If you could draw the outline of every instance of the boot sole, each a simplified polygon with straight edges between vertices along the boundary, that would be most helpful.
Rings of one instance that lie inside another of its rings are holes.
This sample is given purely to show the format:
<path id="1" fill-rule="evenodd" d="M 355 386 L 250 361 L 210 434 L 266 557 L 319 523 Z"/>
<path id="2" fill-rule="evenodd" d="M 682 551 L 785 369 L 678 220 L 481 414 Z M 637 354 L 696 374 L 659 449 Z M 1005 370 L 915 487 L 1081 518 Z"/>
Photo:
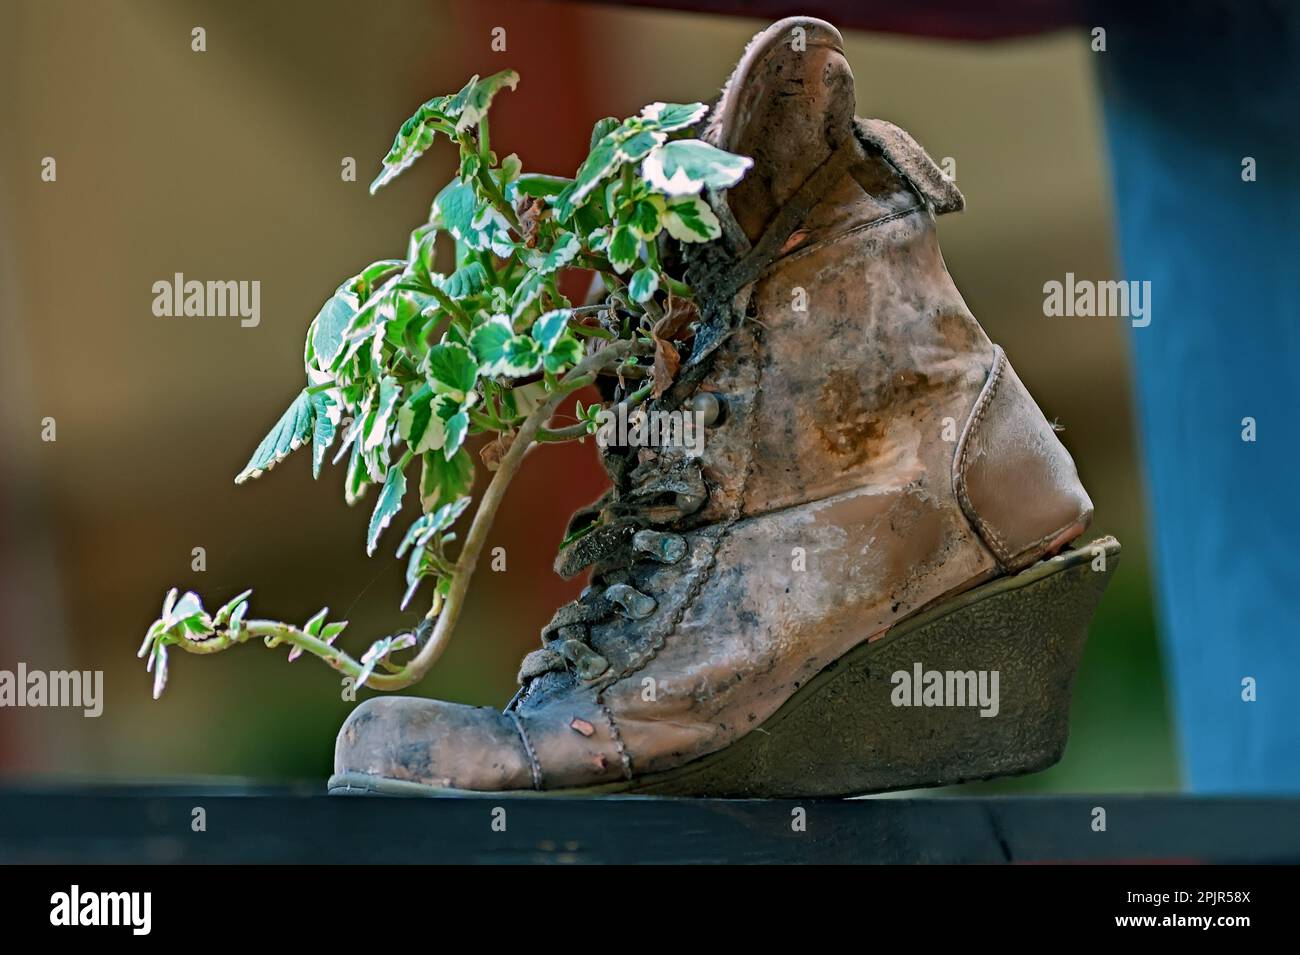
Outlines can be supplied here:
<path id="1" fill-rule="evenodd" d="M 1118 562 L 1120 543 L 1108 537 L 1040 562 L 1017 575 L 986 583 L 901 622 L 879 639 L 862 643 L 823 669 L 764 723 L 725 748 L 677 768 L 616 783 L 538 791 L 481 792 L 441 788 L 355 773 L 334 774 L 328 783 L 331 794 L 427 796 L 564 796 L 613 794 L 740 798 L 836 797 L 945 785 L 1037 772 L 1058 762 L 1066 746 L 1072 685 L 1094 611 Z M 925 671 L 998 673 L 997 715 L 981 716 L 977 705 L 896 705 L 896 673 L 914 674 L 917 663 Z"/>

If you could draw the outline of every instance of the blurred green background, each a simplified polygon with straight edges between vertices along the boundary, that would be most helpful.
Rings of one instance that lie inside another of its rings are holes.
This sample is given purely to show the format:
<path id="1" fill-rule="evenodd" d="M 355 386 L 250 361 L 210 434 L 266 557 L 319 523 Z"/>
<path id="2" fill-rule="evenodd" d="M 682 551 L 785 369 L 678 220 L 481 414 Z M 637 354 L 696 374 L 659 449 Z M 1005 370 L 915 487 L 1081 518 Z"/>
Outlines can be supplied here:
<path id="1" fill-rule="evenodd" d="M 255 614 L 302 621 L 324 604 L 352 622 L 343 640 L 355 649 L 414 620 L 397 612 L 402 573 L 389 545 L 367 560 L 362 540 L 369 509 L 343 506 L 340 469 L 311 482 L 307 457 L 293 457 L 268 477 L 237 489 L 231 479 L 301 384 L 305 326 L 334 287 L 368 261 L 397 254 L 452 169 L 443 149 L 372 199 L 365 188 L 399 123 L 427 96 L 458 89 L 471 73 L 517 68 L 523 82 L 493 107 L 493 144 L 535 170 L 569 175 L 585 153 L 591 123 L 604 115 L 629 115 L 649 101 L 711 99 L 761 21 L 572 4 L 531 2 L 164 2 L 160 0 L 0 0 L 0 171 L 0 507 L 0 668 L 103 669 L 106 701 L 102 718 L 84 720 L 78 711 L 0 709 L 0 772 L 4 777 L 111 778 L 227 774 L 267 780 L 320 779 L 329 772 L 334 734 L 349 709 L 332 670 L 250 645 L 209 659 L 174 653 L 170 687 L 158 702 L 135 651 L 168 586 L 197 589 L 211 606 L 251 585 Z M 1068 272 L 1097 280 L 1114 277 L 1111 219 L 1096 91 L 1086 39 L 1077 33 L 979 45 L 846 33 L 861 114 L 904 125 L 938 160 L 951 156 L 969 207 L 939 224 L 949 270 L 992 339 L 1002 344 L 1074 455 L 1096 505 L 1095 531 L 1114 533 L 1126 547 L 1121 568 L 1097 618 L 1075 693 L 1072 741 L 1060 765 L 1030 778 L 965 787 L 958 791 L 1168 791 L 1178 783 L 1152 613 L 1140 469 L 1135 450 L 1125 327 L 1116 319 L 1044 319 L 1041 285 Z M 501 706 L 513 691 L 516 667 L 556 605 L 581 589 L 554 576 L 549 565 L 569 512 L 600 494 L 603 479 L 591 445 L 541 449 L 516 481 L 489 545 L 507 547 L 507 571 L 478 575 L 459 637 L 417 693 Z M 261 325 L 243 329 L 235 319 L 164 319 L 151 314 L 152 283 L 173 276 L 262 281 Z M 57 159 L 57 182 L 40 181 L 43 157 Z M 40 441 L 43 417 L 57 419 L 57 442 Z M 341 181 L 343 158 L 357 159 L 358 182 Z M 206 548 L 207 572 L 191 572 L 191 550 Z M 191 52 L 192 28 L 206 29 L 207 52 Z M 492 28 L 505 28 L 506 52 L 491 50 Z"/>

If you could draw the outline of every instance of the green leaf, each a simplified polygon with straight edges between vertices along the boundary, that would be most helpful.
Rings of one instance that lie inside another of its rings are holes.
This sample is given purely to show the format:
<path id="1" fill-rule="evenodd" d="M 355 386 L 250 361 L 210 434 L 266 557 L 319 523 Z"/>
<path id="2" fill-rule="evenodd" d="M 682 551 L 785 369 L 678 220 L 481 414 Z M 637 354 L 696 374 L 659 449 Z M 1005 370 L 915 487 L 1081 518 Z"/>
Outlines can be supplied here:
<path id="1" fill-rule="evenodd" d="M 302 445 L 312 432 L 312 408 L 308 393 L 305 388 L 295 399 L 276 424 L 257 447 L 246 466 L 235 479 L 235 483 L 240 484 L 251 478 L 256 478 L 273 467 Z"/>
<path id="2" fill-rule="evenodd" d="M 653 149 L 663 143 L 667 138 L 665 133 L 652 129 L 642 129 L 620 138 L 617 156 L 619 164 L 641 160 Z"/>
<path id="3" fill-rule="evenodd" d="M 406 573 L 407 588 L 403 595 L 399 607 L 404 612 L 414 596 L 418 591 L 420 583 L 425 577 L 435 574 L 435 570 L 427 560 L 427 552 L 421 548 L 413 551 L 408 562 Z"/>
<path id="4" fill-rule="evenodd" d="M 680 104 L 672 104 L 657 102 L 645 106 L 640 113 L 641 117 L 653 122 L 655 127 L 665 132 L 672 132 L 695 124 L 708 112 L 708 106 L 702 103 Z"/>
<path id="5" fill-rule="evenodd" d="M 510 319 L 503 315 L 493 315 L 485 322 L 474 329 L 470 336 L 469 346 L 479 364 L 480 374 L 493 375 L 498 373 L 495 369 L 498 362 L 504 357 L 506 343 L 515 335 Z"/>
<path id="6" fill-rule="evenodd" d="M 624 273 L 639 261 L 640 241 L 628 225 L 618 225 L 613 230 L 608 246 L 607 253 L 611 263 L 618 273 Z"/>
<path id="7" fill-rule="evenodd" d="M 596 146 L 600 141 L 620 127 L 621 121 L 614 117 L 606 117 L 597 121 L 593 126 L 592 132 L 589 141 L 589 151 L 594 150 Z"/>
<path id="8" fill-rule="evenodd" d="M 536 341 L 530 337 L 520 335 L 512 338 L 505 344 L 502 358 L 498 364 L 499 369 L 497 373 L 513 377 L 521 377 L 536 372 L 542 365 L 542 352 Z"/>
<path id="9" fill-rule="evenodd" d="M 453 235 L 457 240 L 469 243 L 473 236 L 477 241 L 477 232 L 473 224 L 479 210 L 479 199 L 472 186 L 454 179 L 440 191 L 434 201 L 433 207 L 436 215 L 440 217 L 443 227 Z"/>
<path id="10" fill-rule="evenodd" d="M 726 188 L 738 182 L 753 164 L 751 159 L 726 152 L 697 139 L 686 139 L 669 142 L 657 147 L 649 153 L 642 165 L 642 177 L 654 188 L 670 196 L 695 195 L 704 187 L 715 189 Z"/>
<path id="11" fill-rule="evenodd" d="M 629 283 L 629 294 L 636 303 L 643 304 L 650 300 L 657 291 L 659 286 L 659 277 L 657 272 L 652 268 L 648 266 L 638 270 L 633 274 Z"/>
<path id="12" fill-rule="evenodd" d="M 514 199 L 521 195 L 525 195 L 538 198 L 550 198 L 555 196 L 572 184 L 574 180 L 563 177 L 540 174 L 524 174 L 513 182 L 507 194 L 507 198 Z"/>
<path id="13" fill-rule="evenodd" d="M 188 592 L 179 599 L 173 602 L 174 589 L 168 596 L 169 606 L 165 605 L 163 616 L 163 631 L 183 639 L 192 636 L 206 636 L 213 632 L 213 621 L 204 610 L 200 598 L 194 592 Z"/>
<path id="14" fill-rule="evenodd" d="M 477 152 L 467 151 L 463 151 L 461 157 L 459 169 L 459 178 L 463 181 L 468 181 L 476 177 L 482 165 L 482 156 Z"/>
<path id="15" fill-rule="evenodd" d="M 307 621 L 303 628 L 304 632 L 315 637 L 319 637 L 321 628 L 325 622 L 329 607 L 325 607 Z"/>
<path id="16" fill-rule="evenodd" d="M 376 282 L 393 272 L 401 269 L 405 264 L 401 259 L 385 259 L 374 262 L 340 286 L 339 292 L 351 292 L 358 298 L 359 303 L 365 303 L 376 290 Z"/>
<path id="17" fill-rule="evenodd" d="M 343 346 L 344 340 L 344 333 L 361 304 L 357 295 L 341 290 L 333 295 L 322 307 L 313 322 L 310 334 L 311 343 L 319 368 L 328 369 Z"/>
<path id="18" fill-rule="evenodd" d="M 539 272 L 530 270 L 521 280 L 510 298 L 512 317 L 519 318 L 541 295 L 546 286 L 547 276 Z"/>
<path id="19" fill-rule="evenodd" d="M 336 399 L 338 392 L 333 389 L 326 391 L 318 392 L 310 394 L 314 424 L 312 439 L 312 464 L 313 478 L 318 478 L 325 455 L 333 443 L 337 432 L 337 427 L 341 419 L 341 410 Z"/>
<path id="20" fill-rule="evenodd" d="M 420 582 L 425 576 L 437 575 L 437 568 L 430 552 L 430 544 L 435 544 L 438 553 L 446 542 L 456 535 L 438 535 L 455 522 L 470 504 L 470 497 L 463 496 L 436 509 L 413 522 L 398 549 L 397 556 L 400 560 L 408 549 L 414 548 L 408 561 L 406 573 L 407 588 L 400 606 L 404 610 L 417 590 Z"/>
<path id="21" fill-rule="evenodd" d="M 572 313 L 571 309 L 558 309 L 544 313 L 534 323 L 531 329 L 531 334 L 543 353 L 549 352 L 564 332 Z"/>
<path id="22" fill-rule="evenodd" d="M 516 247 L 510 236 L 510 224 L 496 207 L 490 204 L 483 204 L 479 209 L 471 223 L 471 233 L 466 238 L 466 245 L 476 250 L 490 250 L 499 257 L 508 258 Z"/>
<path id="23" fill-rule="evenodd" d="M 488 275 L 480 261 L 470 261 L 456 270 L 442 281 L 441 288 L 447 295 L 454 299 L 460 299 L 480 293 L 488 285 Z"/>
<path id="24" fill-rule="evenodd" d="M 472 125 L 477 124 L 487 112 L 495 95 L 504 88 L 515 89 L 520 78 L 514 70 L 505 70 L 472 83 L 463 101 L 463 107 L 456 124 L 456 131 L 460 132 Z"/>
<path id="25" fill-rule="evenodd" d="M 400 509 L 406 489 L 406 479 L 401 468 L 394 466 L 389 470 L 369 523 L 367 534 L 367 555 L 373 555 L 380 535 Z"/>
<path id="26" fill-rule="evenodd" d="M 405 121 L 398 132 L 393 145 L 383 159 L 381 172 L 371 184 L 369 190 L 372 195 L 381 187 L 391 181 L 412 164 L 431 146 L 439 132 L 449 133 L 451 129 L 448 123 L 431 113 L 426 113 L 426 107 L 421 107 L 420 111 Z"/>
<path id="27" fill-rule="evenodd" d="M 377 399 L 369 414 L 365 417 L 361 434 L 362 452 L 368 452 L 384 446 L 388 437 L 388 431 L 392 421 L 392 416 L 402 392 L 400 385 L 393 376 L 385 376 L 380 381 Z"/>
<path id="28" fill-rule="evenodd" d="M 501 161 L 499 169 L 493 171 L 494 178 L 501 184 L 504 194 L 509 187 L 519 176 L 522 170 L 522 163 L 517 154 L 512 153 Z"/>
<path id="29" fill-rule="evenodd" d="M 469 420 L 467 411 L 461 410 L 446 420 L 445 427 L 445 440 L 443 448 L 444 458 L 451 459 L 460 449 L 468 432 Z"/>
<path id="30" fill-rule="evenodd" d="M 245 601 L 254 592 L 250 589 L 239 594 L 230 600 L 215 612 L 212 619 L 214 628 L 224 626 L 228 624 L 239 605 Z"/>
<path id="31" fill-rule="evenodd" d="M 443 454 L 434 452 L 425 453 L 422 458 L 423 467 L 420 489 L 422 510 L 426 512 L 434 511 L 442 504 L 453 501 L 468 494 L 473 485 L 474 465 L 467 451 L 462 448 L 449 462 Z"/>
<path id="32" fill-rule="evenodd" d="M 426 369 L 432 386 L 436 392 L 449 395 L 458 402 L 462 402 L 474 388 L 478 375 L 478 361 L 468 347 L 454 343 L 442 343 L 431 348 L 426 359 Z"/>
<path id="33" fill-rule="evenodd" d="M 426 384 L 420 387 L 403 405 L 398 412 L 398 432 L 413 453 L 419 454 L 442 447 L 445 439 L 445 424 L 442 418 L 433 413 L 434 391 Z"/>
<path id="34" fill-rule="evenodd" d="M 405 265 L 406 273 L 415 279 L 422 288 L 426 289 L 432 286 L 435 269 L 436 241 L 439 229 L 435 224 L 427 223 L 412 231 L 408 243 L 407 261 Z"/>
<path id="35" fill-rule="evenodd" d="M 350 507 L 363 497 L 368 487 L 367 472 L 361 451 L 360 442 L 352 442 L 352 449 L 345 478 L 345 501 Z"/>
<path id="36" fill-rule="evenodd" d="M 228 631 L 232 634 L 238 635 L 241 631 L 243 622 L 249 606 L 245 600 L 236 605 L 230 615 L 227 627 Z"/>
<path id="37" fill-rule="evenodd" d="M 659 195 L 636 200 L 627 211 L 624 217 L 625 223 L 637 237 L 645 241 L 651 241 L 655 239 L 662 227 L 661 215 L 664 208 L 664 201 Z"/>
<path id="38" fill-rule="evenodd" d="M 582 353 L 581 343 L 571 335 L 565 334 L 559 338 L 553 346 L 543 357 L 543 366 L 548 373 L 557 374 L 567 367 L 577 363 L 581 359 Z"/>
<path id="39" fill-rule="evenodd" d="M 578 237 L 570 232 L 561 232 L 551 249 L 543 255 L 536 257 L 536 261 L 529 263 L 536 271 L 544 275 L 552 274 L 568 265 L 578 254 L 581 249 L 581 243 Z"/>
<path id="40" fill-rule="evenodd" d="M 403 633 L 382 638 L 374 642 L 371 646 L 362 656 L 360 661 L 363 665 L 362 669 L 357 678 L 355 686 L 359 688 L 364 686 L 378 664 L 389 657 L 392 653 L 415 645 L 415 636 L 411 633 Z"/>
<path id="41" fill-rule="evenodd" d="M 685 198 L 670 200 L 664 212 L 663 223 L 670 236 L 682 242 L 703 242 L 718 238 L 721 234 L 721 226 L 715 214 L 704 199 L 696 195 Z"/>
<path id="42" fill-rule="evenodd" d="M 479 74 L 474 74 L 458 93 L 446 98 L 444 111 L 447 116 L 453 118 L 458 117 L 463 110 L 466 102 L 475 85 L 479 80 Z"/>

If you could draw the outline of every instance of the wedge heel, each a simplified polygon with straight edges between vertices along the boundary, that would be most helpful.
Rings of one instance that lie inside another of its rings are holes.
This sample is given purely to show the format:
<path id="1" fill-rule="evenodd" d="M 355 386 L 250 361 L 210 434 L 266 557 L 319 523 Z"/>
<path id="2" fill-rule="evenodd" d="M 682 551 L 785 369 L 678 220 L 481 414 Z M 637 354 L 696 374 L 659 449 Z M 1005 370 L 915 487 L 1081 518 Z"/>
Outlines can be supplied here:
<path id="1" fill-rule="evenodd" d="M 1117 565 L 1120 547 L 1111 537 L 1037 563 L 1019 574 L 987 583 L 906 620 L 877 640 L 864 642 L 821 671 L 760 726 L 726 748 L 666 772 L 604 786 L 549 790 L 535 795 L 626 794 L 759 798 L 847 796 L 1031 773 L 1059 761 L 1068 739 L 1071 691 L 1094 611 Z M 332 776 L 329 791 L 340 794 L 447 795 L 491 795 L 435 788 L 358 774 Z"/>

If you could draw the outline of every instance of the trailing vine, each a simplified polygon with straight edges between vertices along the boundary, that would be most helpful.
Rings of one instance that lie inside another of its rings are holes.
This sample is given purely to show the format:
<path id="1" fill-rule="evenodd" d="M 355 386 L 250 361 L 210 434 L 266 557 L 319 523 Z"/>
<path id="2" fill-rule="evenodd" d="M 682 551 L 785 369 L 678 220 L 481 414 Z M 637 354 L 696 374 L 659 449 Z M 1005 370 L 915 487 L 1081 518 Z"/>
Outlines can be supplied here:
<path id="1" fill-rule="evenodd" d="M 436 662 L 451 638 L 497 510 L 528 449 L 537 443 L 579 440 L 596 431 L 599 407 L 577 407 L 577 424 L 553 428 L 551 418 L 563 398 L 607 375 L 619 380 L 616 396 L 629 410 L 662 393 L 678 370 L 678 340 L 689 336 L 693 291 L 663 265 L 661 246 L 715 240 L 721 227 L 701 192 L 735 185 L 752 161 L 715 148 L 690 134 L 708 110 L 704 104 L 652 104 L 628 119 L 602 118 L 593 129 L 589 153 L 572 178 L 524 173 L 515 154 L 499 159 L 491 146 L 488 113 L 495 95 L 515 88 L 519 76 L 510 70 L 472 80 L 456 94 L 429 99 L 402 125 L 371 187 L 372 194 L 406 169 L 441 138 L 459 148 L 458 174 L 435 197 L 428 220 L 410 234 L 405 258 L 380 259 L 342 283 L 310 323 L 304 351 L 305 385 L 255 451 L 235 482 L 258 478 L 300 447 L 308 447 L 315 478 L 337 443 L 332 463 L 345 462 L 344 496 L 350 506 L 378 488 L 366 535 L 367 554 L 374 555 L 382 535 L 400 513 L 417 464 L 419 515 L 409 525 L 396 551 L 406 562 L 405 609 L 423 587 L 430 591 L 430 608 L 414 630 L 379 638 L 357 659 L 335 645 L 347 622 L 328 620 L 328 607 L 301 625 L 248 617 L 250 590 L 209 614 L 196 594 L 169 592 L 139 651 L 153 674 L 155 699 L 165 688 L 170 647 L 204 655 L 260 638 L 269 647 L 288 646 L 290 661 L 307 652 L 372 689 L 396 690 L 418 682 Z M 480 455 L 494 473 L 460 540 L 476 468 L 465 441 L 480 433 L 493 436 Z M 603 300 L 576 306 L 561 292 L 560 276 L 573 268 L 598 274 Z M 444 235 L 455 243 L 454 269 L 444 274 L 435 268 L 436 244 Z"/>

